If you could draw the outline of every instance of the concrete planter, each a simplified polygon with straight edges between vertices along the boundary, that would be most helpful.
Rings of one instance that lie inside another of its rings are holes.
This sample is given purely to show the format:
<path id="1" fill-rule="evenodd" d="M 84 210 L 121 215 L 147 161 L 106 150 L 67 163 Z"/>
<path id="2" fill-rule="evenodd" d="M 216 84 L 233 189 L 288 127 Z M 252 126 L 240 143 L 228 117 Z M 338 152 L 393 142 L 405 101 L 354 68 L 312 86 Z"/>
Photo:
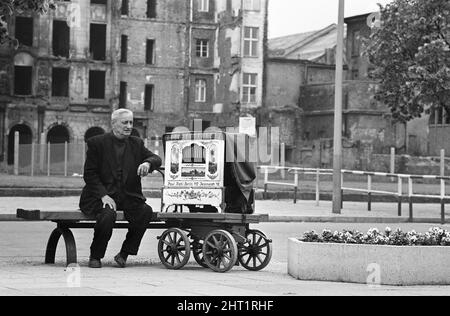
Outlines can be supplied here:
<path id="1" fill-rule="evenodd" d="M 342 244 L 322 243 L 306 243 L 290 237 L 288 248 L 288 273 L 295 278 L 303 280 L 332 281 L 369 284 L 376 285 L 450 285 L 450 246 L 397 246 Z"/>

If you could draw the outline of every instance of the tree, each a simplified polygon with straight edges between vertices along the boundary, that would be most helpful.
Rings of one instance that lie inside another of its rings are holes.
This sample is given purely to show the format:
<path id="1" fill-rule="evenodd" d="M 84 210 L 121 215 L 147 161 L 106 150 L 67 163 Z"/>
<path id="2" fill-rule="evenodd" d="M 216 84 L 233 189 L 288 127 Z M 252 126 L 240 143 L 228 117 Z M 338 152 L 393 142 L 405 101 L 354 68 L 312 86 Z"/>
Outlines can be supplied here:
<path id="1" fill-rule="evenodd" d="M 46 13 L 50 9 L 55 9 L 55 6 L 53 0 L 0 0 L 0 44 L 7 42 L 13 43 L 16 47 L 18 42 L 8 34 L 7 24 L 11 17 L 25 12 L 36 12 L 40 14 Z"/>
<path id="2" fill-rule="evenodd" d="M 370 75 L 374 79 L 380 82 L 379 88 L 376 93 L 375 98 L 390 107 L 394 119 L 403 122 L 419 117 L 424 113 L 428 114 L 435 109 L 446 109 L 450 115 L 450 0 L 395 0 L 384 7 L 380 6 L 381 19 L 380 26 L 373 31 L 370 37 L 365 43 L 365 52 L 375 69 Z"/>

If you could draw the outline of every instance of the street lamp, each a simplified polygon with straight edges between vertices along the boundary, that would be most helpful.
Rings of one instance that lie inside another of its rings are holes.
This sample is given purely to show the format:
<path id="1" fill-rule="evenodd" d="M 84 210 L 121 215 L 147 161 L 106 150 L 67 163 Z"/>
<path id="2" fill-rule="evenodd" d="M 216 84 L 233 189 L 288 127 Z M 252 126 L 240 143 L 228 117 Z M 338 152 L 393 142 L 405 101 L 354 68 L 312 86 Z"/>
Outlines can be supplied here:
<path id="1" fill-rule="evenodd" d="M 343 94 L 342 90 L 343 82 L 343 58 L 344 24 L 344 0 L 339 0 L 339 6 L 337 34 L 336 61 L 335 84 L 335 99 L 334 122 L 334 134 L 333 157 L 333 200 L 332 213 L 341 214 L 342 196 L 341 167 L 342 169 L 342 104 Z"/>

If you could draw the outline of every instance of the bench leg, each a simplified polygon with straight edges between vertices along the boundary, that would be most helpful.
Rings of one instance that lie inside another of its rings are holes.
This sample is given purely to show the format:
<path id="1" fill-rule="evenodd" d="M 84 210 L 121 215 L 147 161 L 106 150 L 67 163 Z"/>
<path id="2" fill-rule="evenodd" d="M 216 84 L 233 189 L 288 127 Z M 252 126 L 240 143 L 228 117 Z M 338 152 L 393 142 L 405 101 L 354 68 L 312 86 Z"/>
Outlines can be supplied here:
<path id="1" fill-rule="evenodd" d="M 58 226 L 52 233 L 48 241 L 47 246 L 45 260 L 45 264 L 55 264 L 55 258 L 58 242 L 61 236 L 63 236 L 65 244 L 66 250 L 66 262 L 67 266 L 71 264 L 77 263 L 77 256 L 76 245 L 74 237 L 70 229 L 65 227 Z"/>

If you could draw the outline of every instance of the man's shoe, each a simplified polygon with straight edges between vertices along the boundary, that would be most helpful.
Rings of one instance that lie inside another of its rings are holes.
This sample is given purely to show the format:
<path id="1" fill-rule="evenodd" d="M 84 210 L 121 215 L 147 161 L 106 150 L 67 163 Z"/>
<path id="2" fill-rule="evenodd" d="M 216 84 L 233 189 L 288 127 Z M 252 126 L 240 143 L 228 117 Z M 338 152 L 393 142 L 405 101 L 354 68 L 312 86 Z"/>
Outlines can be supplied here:
<path id="1" fill-rule="evenodd" d="M 121 253 L 117 254 L 114 258 L 115 262 L 117 263 L 120 268 L 125 268 L 126 266 L 126 259 L 123 258 L 120 254 Z"/>
<path id="2" fill-rule="evenodd" d="M 102 264 L 100 260 L 98 259 L 90 258 L 89 261 L 89 265 L 88 263 L 89 268 L 102 268 Z"/>

